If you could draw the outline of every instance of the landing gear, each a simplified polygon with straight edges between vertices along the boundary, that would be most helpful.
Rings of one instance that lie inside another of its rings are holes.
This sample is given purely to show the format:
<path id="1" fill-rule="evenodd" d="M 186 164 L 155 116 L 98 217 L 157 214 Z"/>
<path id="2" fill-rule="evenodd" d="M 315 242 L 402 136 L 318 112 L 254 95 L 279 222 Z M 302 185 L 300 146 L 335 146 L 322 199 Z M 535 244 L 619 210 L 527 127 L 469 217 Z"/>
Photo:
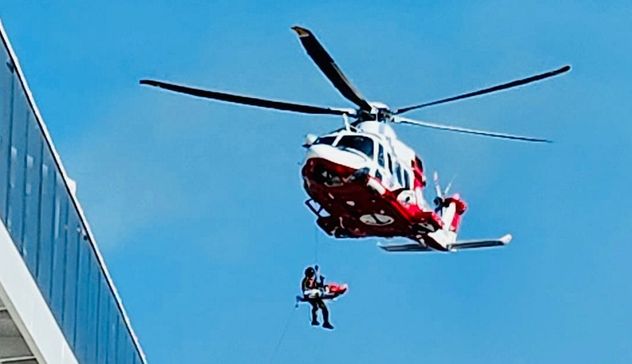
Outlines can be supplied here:
<path id="1" fill-rule="evenodd" d="M 328 234 L 337 238 L 343 238 L 352 237 L 352 234 L 348 230 L 341 226 L 338 219 L 328 214 L 324 207 L 320 205 L 312 199 L 305 200 L 305 205 L 318 217 L 316 221 L 320 228 Z"/>

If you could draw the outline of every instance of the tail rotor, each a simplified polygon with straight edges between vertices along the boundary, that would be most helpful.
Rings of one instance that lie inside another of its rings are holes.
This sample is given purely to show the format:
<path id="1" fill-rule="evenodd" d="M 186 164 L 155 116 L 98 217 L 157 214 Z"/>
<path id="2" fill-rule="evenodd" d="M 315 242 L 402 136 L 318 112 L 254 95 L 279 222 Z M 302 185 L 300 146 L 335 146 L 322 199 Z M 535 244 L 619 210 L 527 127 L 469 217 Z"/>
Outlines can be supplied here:
<path id="1" fill-rule="evenodd" d="M 435 212 L 440 213 L 445 206 L 445 196 L 447 196 L 451 188 L 454 181 L 455 177 L 453 177 L 445 188 L 446 189 L 442 189 L 440 184 L 438 172 L 437 174 L 436 170 L 433 174 L 433 180 L 435 188 L 435 192 L 436 196 L 433 201 L 435 205 Z"/>

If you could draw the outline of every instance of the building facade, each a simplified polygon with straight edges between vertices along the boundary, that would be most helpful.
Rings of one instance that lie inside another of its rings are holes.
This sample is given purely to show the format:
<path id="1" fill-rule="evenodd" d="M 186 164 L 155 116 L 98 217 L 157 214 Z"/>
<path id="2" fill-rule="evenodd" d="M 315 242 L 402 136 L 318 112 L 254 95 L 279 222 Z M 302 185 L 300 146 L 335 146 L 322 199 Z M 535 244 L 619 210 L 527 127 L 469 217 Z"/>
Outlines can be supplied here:
<path id="1" fill-rule="evenodd" d="M 0 25 L 2 44 L 0 48 L 0 363 L 92 363 L 145 364 L 146 360 L 74 192 L 74 182 L 68 178 L 32 96 L 4 28 Z"/>

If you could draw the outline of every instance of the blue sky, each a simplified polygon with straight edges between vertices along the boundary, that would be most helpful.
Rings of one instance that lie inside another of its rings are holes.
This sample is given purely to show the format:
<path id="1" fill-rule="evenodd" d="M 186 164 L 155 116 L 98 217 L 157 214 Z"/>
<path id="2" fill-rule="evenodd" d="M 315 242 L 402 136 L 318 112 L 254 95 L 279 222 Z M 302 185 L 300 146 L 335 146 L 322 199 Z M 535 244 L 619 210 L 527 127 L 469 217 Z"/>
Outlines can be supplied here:
<path id="1" fill-rule="evenodd" d="M 439 2 L 399 1 L 376 3 L 322 1 L 317 5 L 301 2 L 246 3 L 194 1 L 110 2 L 108 3 L 3 1 L 0 14 L 68 172 L 77 181 L 79 196 L 150 363 L 207 362 L 347 363 L 422 362 L 435 363 L 632 362 L 632 301 L 629 197 L 632 127 L 630 123 L 632 6 L 625 2 Z M 438 170 L 445 180 L 457 175 L 453 186 L 469 203 L 461 234 L 463 238 L 495 237 L 511 231 L 515 239 L 508 248 L 450 255 L 387 255 L 375 247 L 376 240 L 334 241 L 316 229 L 304 201 L 299 171 L 304 152 L 300 145 L 306 132 L 322 133 L 340 126 L 338 118 L 306 116 L 214 103 L 139 87 L 137 80 L 148 77 L 273 98 L 344 107 L 348 106 L 309 60 L 289 27 L 297 23 L 312 28 L 346 73 L 368 98 L 396 107 L 439 98 L 552 69 L 570 62 L 574 69 L 565 76 L 496 95 L 425 109 L 409 116 L 432 121 L 551 138 L 553 145 L 516 143 L 400 126 L 397 133 L 423 157 L 429 170 Z M 308 326 L 308 308 L 292 309 L 303 267 L 315 260 L 316 253 L 327 277 L 351 284 L 349 295 L 331 305 L 336 330 L 328 333 Z M 289 315 L 288 331 L 277 353 L 272 353 Z"/>

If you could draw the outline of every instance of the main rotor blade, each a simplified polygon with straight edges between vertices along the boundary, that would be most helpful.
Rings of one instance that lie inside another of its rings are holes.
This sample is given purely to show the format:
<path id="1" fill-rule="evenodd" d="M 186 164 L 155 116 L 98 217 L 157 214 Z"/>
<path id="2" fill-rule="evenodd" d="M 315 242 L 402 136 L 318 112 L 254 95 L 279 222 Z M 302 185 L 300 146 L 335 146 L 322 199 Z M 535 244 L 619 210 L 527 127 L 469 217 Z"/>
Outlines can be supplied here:
<path id="1" fill-rule="evenodd" d="M 473 129 L 459 127 L 433 123 L 429 122 L 421 121 L 399 116 L 395 116 L 393 121 L 397 123 L 402 123 L 414 125 L 429 128 L 472 134 L 491 137 L 524 141 L 546 143 L 552 143 L 552 141 L 544 139 L 531 137 L 508 134 L 488 131 Z"/>
<path id="2" fill-rule="evenodd" d="M 169 90 L 175 92 L 187 94 L 203 98 L 213 99 L 233 103 L 243 104 L 253 106 L 287 111 L 311 114 L 340 115 L 346 114 L 352 116 L 356 115 L 356 111 L 352 109 L 332 108 L 307 105 L 258 98 L 200 89 L 153 80 L 140 80 L 140 84 L 143 84 Z"/>
<path id="3" fill-rule="evenodd" d="M 568 65 L 566 65 L 558 69 L 518 80 L 516 80 L 502 84 L 456 96 L 451 97 L 417 105 L 401 108 L 396 110 L 395 114 L 401 114 L 413 110 L 435 105 L 481 95 L 498 91 L 523 85 L 558 75 L 567 72 L 572 68 Z"/>
<path id="4" fill-rule="evenodd" d="M 370 111 L 371 106 L 343 73 L 332 58 L 311 31 L 303 27 L 295 26 L 291 28 L 298 34 L 301 43 L 308 54 L 333 85 L 343 96 L 358 106 L 363 110 Z"/>

